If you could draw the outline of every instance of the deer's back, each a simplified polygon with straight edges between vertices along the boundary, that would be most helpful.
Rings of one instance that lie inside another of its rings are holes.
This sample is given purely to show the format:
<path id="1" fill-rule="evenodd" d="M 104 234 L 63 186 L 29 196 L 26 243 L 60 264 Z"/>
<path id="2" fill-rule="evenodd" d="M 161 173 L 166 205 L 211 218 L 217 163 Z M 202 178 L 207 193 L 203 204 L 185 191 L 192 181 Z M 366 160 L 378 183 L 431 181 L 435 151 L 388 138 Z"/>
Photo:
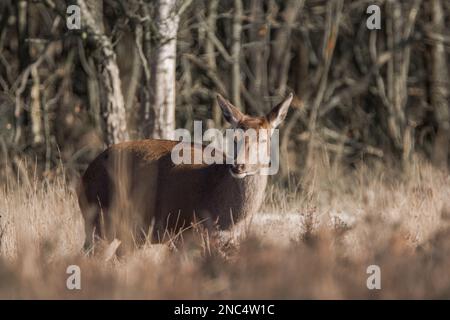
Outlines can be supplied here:
<path id="1" fill-rule="evenodd" d="M 121 143 L 110 147 L 100 154 L 89 166 L 82 178 L 81 185 L 78 192 L 80 207 L 84 216 L 90 206 L 100 206 L 104 216 L 108 220 L 113 208 L 124 204 L 136 221 L 145 228 L 154 221 L 157 229 L 177 229 L 188 226 L 195 218 L 199 221 L 208 218 L 212 221 L 222 215 L 226 216 L 221 223 L 225 228 L 230 222 L 229 212 L 233 211 L 238 212 L 240 207 L 234 202 L 239 201 L 240 195 L 236 183 L 229 173 L 226 165 L 216 164 L 183 164 L 175 165 L 171 159 L 171 151 L 178 141 L 158 140 L 143 140 Z M 190 145 L 192 157 L 195 149 L 204 147 Z M 222 190 L 225 183 L 227 195 L 226 200 Z"/>

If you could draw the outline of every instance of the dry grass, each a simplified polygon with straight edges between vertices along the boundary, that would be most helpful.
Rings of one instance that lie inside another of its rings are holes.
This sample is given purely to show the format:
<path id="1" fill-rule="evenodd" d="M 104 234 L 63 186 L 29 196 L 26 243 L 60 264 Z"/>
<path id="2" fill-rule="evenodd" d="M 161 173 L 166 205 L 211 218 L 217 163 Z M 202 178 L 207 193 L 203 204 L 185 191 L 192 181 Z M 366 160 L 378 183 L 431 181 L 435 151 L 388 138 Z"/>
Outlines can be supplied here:
<path id="1" fill-rule="evenodd" d="M 450 298 L 450 202 L 450 181 L 449 176 L 420 161 L 416 161 L 405 174 L 396 173 L 394 169 L 361 167 L 349 173 L 320 164 L 300 185 L 292 184 L 290 193 L 273 187 L 268 190 L 267 201 L 261 213 L 247 219 L 230 230 L 212 238 L 198 232 L 176 248 L 165 245 L 147 245 L 129 254 L 106 262 L 101 255 L 86 257 L 80 252 L 84 235 L 81 217 L 74 193 L 62 177 L 48 184 L 36 179 L 24 180 L 19 187 L 9 181 L 0 192 L 0 298 L 182 298 L 326 298 Z M 71 291 L 66 288 L 66 267 L 73 264 L 80 265 L 82 274 L 82 291 Z M 382 289 L 371 291 L 366 288 L 366 268 L 373 264 L 380 265 L 382 274 Z"/>

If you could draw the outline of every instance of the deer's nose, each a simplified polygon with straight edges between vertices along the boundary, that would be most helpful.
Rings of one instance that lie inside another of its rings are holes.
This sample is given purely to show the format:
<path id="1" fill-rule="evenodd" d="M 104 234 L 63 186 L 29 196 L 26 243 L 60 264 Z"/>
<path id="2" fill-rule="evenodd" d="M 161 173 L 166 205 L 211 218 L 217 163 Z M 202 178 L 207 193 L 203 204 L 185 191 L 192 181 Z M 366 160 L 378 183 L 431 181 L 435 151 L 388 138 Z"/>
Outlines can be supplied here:
<path id="1" fill-rule="evenodd" d="M 237 165 L 233 166 L 232 170 L 236 173 L 241 173 L 245 171 L 245 166 L 242 164 L 235 164 Z"/>

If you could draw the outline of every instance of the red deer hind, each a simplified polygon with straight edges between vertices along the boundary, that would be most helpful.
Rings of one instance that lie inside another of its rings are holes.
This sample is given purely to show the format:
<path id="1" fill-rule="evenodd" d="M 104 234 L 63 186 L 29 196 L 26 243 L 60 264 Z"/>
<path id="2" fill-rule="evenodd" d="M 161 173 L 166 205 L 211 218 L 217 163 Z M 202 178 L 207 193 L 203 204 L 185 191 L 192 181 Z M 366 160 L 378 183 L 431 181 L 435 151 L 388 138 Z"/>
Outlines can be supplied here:
<path id="1" fill-rule="evenodd" d="M 85 249 L 89 249 L 97 238 L 110 240 L 117 238 L 122 241 L 131 239 L 135 242 L 145 239 L 148 235 L 153 242 L 163 241 L 167 233 L 178 232 L 183 228 L 189 227 L 193 222 L 201 222 L 207 228 L 226 229 L 246 216 L 255 213 L 259 208 L 263 200 L 268 176 L 260 174 L 261 164 L 248 163 L 232 164 L 174 164 L 171 157 L 171 151 L 180 141 L 148 140 L 125 142 L 110 146 L 91 163 L 82 177 L 78 190 L 78 200 L 85 224 Z M 250 129 L 267 130 L 269 139 L 272 132 L 285 118 L 293 97 L 291 93 L 287 98 L 271 110 L 266 116 L 252 117 L 242 113 L 228 101 L 218 94 L 217 98 L 225 120 L 231 124 L 232 128 L 246 131 Z M 250 142 L 246 140 L 238 152 L 244 152 L 250 148 Z M 205 148 L 191 143 L 190 149 Z"/>

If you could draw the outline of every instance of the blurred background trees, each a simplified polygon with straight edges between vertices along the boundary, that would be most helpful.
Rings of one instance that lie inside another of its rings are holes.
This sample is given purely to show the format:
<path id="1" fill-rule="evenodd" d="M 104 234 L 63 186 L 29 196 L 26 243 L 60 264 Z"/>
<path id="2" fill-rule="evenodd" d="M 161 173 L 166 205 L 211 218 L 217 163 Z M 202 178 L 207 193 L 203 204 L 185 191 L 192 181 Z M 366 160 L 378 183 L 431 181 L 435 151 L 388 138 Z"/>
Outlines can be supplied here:
<path id="1" fill-rule="evenodd" d="M 380 161 L 407 165 L 413 155 L 419 154 L 443 169 L 448 168 L 450 127 L 449 101 L 450 0 L 409 1 L 323 0 L 160 0 L 156 1 L 138 0 L 1 0 L 0 7 L 0 159 L 2 170 L 21 170 L 21 158 L 30 158 L 47 175 L 62 162 L 69 173 L 77 174 L 106 145 L 129 139 L 156 138 L 171 138 L 174 127 L 192 129 L 193 120 L 203 120 L 205 128 L 224 126 L 215 98 L 216 92 L 224 95 L 245 112 L 262 116 L 289 91 L 295 94 L 294 102 L 280 135 L 283 177 L 300 174 L 312 164 L 316 153 L 325 153 L 330 160 L 351 166 L 360 161 Z M 67 30 L 66 9 L 72 3 L 81 8 L 81 30 Z M 369 30 L 366 26 L 368 5 L 377 4 L 381 9 L 381 30 Z"/>

